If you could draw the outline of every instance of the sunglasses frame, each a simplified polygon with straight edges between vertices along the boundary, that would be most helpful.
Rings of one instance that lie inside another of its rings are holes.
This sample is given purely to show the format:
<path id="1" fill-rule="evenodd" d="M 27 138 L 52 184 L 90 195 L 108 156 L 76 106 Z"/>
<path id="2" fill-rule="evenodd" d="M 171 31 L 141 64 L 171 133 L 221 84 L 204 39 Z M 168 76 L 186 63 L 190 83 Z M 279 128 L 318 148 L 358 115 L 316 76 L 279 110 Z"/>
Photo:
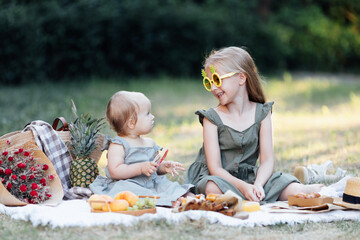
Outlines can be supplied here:
<path id="1" fill-rule="evenodd" d="M 203 80 L 203 84 L 205 88 L 207 91 L 211 91 L 212 85 L 213 84 L 217 87 L 221 87 L 223 79 L 231 77 L 240 72 L 234 72 L 228 73 L 222 76 L 219 76 L 219 74 L 215 72 L 215 68 L 211 65 L 210 64 L 210 69 L 212 73 L 212 79 L 209 79 L 206 74 L 204 68 L 202 71 Z M 217 79 L 218 78 L 219 81 L 214 81 L 214 77 L 215 75 Z M 210 84 L 210 88 L 206 87 Z M 219 83 L 216 83 L 217 82 Z"/>

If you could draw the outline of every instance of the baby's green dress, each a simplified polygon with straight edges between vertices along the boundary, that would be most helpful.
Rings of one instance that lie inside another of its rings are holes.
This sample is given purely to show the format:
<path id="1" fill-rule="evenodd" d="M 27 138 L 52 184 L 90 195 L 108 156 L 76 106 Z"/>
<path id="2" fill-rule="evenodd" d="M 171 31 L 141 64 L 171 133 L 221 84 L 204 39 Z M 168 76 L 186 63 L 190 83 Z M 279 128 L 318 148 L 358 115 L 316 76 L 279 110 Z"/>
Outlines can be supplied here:
<path id="1" fill-rule="evenodd" d="M 253 184 L 255 180 L 258 167 L 256 165 L 259 155 L 259 135 L 261 122 L 272 109 L 273 102 L 263 103 L 256 103 L 255 123 L 243 131 L 238 131 L 228 126 L 224 125 L 216 111 L 212 107 L 208 111 L 202 110 L 198 110 L 195 114 L 199 115 L 199 120 L 202 125 L 203 119 L 205 117 L 218 127 L 218 133 L 222 167 L 232 175 L 248 183 Z M 232 184 L 226 180 L 218 176 L 212 176 L 209 172 L 205 155 L 204 145 L 200 150 L 194 163 L 188 169 L 186 177 L 186 183 L 190 183 L 195 185 L 195 193 L 205 193 L 205 189 L 206 183 L 210 180 L 216 183 L 224 194 L 227 190 L 231 190 L 245 199 L 242 193 Z M 264 185 L 265 197 L 262 203 L 269 202 L 275 202 L 279 197 L 283 189 L 293 182 L 299 182 L 297 178 L 292 175 L 276 171 Z"/>
<path id="2" fill-rule="evenodd" d="M 158 175 L 156 171 L 149 177 L 143 174 L 128 179 L 120 180 L 112 179 L 107 166 L 106 166 L 105 171 L 106 177 L 99 175 L 91 185 L 89 186 L 93 193 L 100 194 L 104 194 L 113 197 L 120 192 L 128 190 L 138 195 L 156 196 L 160 197 L 156 202 L 156 206 L 172 206 L 172 201 L 175 201 L 183 195 L 190 191 L 193 185 L 189 184 L 180 185 L 178 182 L 173 182 L 167 179 L 166 175 Z M 104 142 L 104 149 L 108 149 L 110 144 L 113 143 L 118 144 L 123 146 L 125 150 L 125 156 L 124 163 L 128 165 L 153 160 L 157 152 L 163 148 L 156 144 L 152 147 L 132 147 L 127 140 L 118 136 L 111 138 L 107 135 Z"/>

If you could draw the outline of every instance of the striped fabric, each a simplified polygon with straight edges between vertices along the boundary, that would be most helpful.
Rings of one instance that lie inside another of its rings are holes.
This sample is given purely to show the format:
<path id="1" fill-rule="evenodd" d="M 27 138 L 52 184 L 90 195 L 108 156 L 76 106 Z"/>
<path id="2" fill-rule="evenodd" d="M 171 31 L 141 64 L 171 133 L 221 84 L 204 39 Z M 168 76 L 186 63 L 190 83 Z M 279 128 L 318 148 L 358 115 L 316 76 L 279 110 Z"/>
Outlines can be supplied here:
<path id="1" fill-rule="evenodd" d="M 80 199 L 87 198 L 91 196 L 92 192 L 89 188 L 75 187 L 71 187 L 70 178 L 69 179 L 70 169 L 70 164 L 72 160 L 71 154 L 69 150 L 65 144 L 51 125 L 45 122 L 40 120 L 35 120 L 26 125 L 23 131 L 32 131 L 37 145 L 45 154 L 50 160 L 54 166 L 56 171 L 59 176 L 64 192 L 64 200 L 75 199 Z"/>

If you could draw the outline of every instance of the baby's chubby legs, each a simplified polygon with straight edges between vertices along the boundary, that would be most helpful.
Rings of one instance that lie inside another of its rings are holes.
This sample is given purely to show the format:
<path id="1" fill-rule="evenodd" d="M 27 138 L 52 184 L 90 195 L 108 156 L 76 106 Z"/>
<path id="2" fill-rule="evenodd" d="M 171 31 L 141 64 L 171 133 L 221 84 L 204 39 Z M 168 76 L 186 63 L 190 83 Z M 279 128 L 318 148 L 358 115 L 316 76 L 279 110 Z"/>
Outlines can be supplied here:
<path id="1" fill-rule="evenodd" d="M 288 195 L 295 195 L 299 193 L 306 193 L 319 192 L 324 185 L 322 184 L 314 184 L 306 185 L 299 183 L 290 183 L 281 193 L 281 194 L 278 200 L 283 201 L 287 201 L 288 199 Z"/>

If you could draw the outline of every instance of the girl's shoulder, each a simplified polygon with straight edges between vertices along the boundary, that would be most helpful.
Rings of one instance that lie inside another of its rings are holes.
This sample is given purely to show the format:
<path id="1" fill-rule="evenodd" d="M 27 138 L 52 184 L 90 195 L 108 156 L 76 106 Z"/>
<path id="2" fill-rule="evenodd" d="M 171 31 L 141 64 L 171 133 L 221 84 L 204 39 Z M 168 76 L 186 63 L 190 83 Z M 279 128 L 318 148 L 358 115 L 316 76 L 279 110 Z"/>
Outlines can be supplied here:
<path id="1" fill-rule="evenodd" d="M 222 124 L 222 122 L 218 114 L 215 110 L 214 108 L 211 108 L 207 110 L 198 110 L 194 113 L 199 116 L 199 121 L 203 126 L 203 120 L 205 116 L 209 121 L 218 126 Z"/>
<path id="2" fill-rule="evenodd" d="M 275 101 L 270 101 L 272 102 L 266 102 L 262 104 L 261 103 L 257 103 L 256 117 L 256 121 L 259 122 L 263 121 L 269 113 L 269 112 L 272 113 L 272 109 L 274 102 Z"/>

